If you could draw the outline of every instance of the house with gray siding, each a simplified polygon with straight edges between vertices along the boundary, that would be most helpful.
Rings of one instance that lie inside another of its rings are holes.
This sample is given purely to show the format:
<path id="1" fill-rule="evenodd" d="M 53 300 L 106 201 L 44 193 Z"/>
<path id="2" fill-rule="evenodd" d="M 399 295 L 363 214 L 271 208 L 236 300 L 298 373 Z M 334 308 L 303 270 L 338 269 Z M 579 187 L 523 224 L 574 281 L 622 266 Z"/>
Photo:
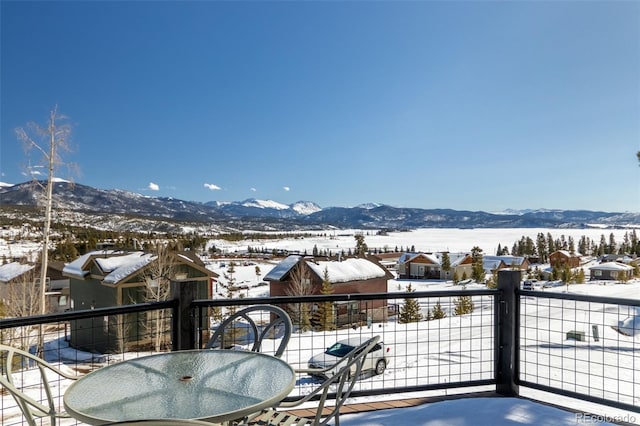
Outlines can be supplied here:
<path id="1" fill-rule="evenodd" d="M 143 251 L 99 250 L 84 254 L 64 267 L 63 272 L 70 280 L 69 292 L 73 311 L 127 305 L 149 301 L 149 295 L 159 282 L 195 286 L 198 298 L 210 298 L 212 285 L 219 275 L 209 270 L 193 252 L 168 252 L 165 258 L 159 259 L 157 254 Z M 71 322 L 70 343 L 73 348 L 102 353 L 107 353 L 120 350 L 123 341 L 143 347 L 146 343 L 143 331 L 146 326 L 143 317 L 124 331 L 117 325 L 123 322 L 114 316 L 101 319 L 75 320 Z"/>

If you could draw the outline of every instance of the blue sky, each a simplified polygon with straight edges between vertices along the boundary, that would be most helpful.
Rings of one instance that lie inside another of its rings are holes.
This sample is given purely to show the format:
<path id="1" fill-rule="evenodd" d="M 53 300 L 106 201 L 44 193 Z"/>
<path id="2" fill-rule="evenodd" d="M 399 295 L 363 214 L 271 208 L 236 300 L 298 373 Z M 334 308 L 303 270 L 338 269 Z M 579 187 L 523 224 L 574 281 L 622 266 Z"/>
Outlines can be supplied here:
<path id="1" fill-rule="evenodd" d="M 79 166 L 80 174 L 58 176 L 103 189 L 121 189 L 194 201 L 239 201 L 250 197 L 288 203 L 307 199 L 323 206 L 354 206 L 367 201 L 409 207 L 497 211 L 509 208 L 550 208 L 640 212 L 640 170 L 635 154 L 640 148 L 640 1 L 350 2 L 95 2 L 23 2 L 1 1 L 0 182 L 19 183 L 29 179 L 23 175 L 27 159 L 14 129 L 33 121 L 43 124 L 54 104 L 73 122 L 73 152 L 64 157 Z"/>

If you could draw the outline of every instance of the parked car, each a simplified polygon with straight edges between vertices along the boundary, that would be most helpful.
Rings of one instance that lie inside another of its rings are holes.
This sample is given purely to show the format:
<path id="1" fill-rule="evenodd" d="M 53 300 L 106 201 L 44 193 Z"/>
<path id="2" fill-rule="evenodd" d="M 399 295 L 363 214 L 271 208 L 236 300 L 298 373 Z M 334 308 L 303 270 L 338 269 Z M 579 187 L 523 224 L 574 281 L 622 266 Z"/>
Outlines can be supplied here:
<path id="1" fill-rule="evenodd" d="M 308 368 L 324 369 L 334 365 L 355 348 L 365 342 L 368 339 L 364 337 L 352 337 L 352 338 L 341 340 L 327 348 L 325 352 L 317 354 L 310 358 L 308 362 Z M 376 375 L 382 374 L 390 361 L 390 356 L 391 348 L 380 341 L 374 347 L 365 358 L 362 367 L 362 372 L 371 370 Z M 336 373 L 345 363 L 340 363 L 332 369 L 326 371 L 323 375 L 330 376 Z M 355 373 L 356 367 L 354 364 L 351 368 L 353 373 Z"/>

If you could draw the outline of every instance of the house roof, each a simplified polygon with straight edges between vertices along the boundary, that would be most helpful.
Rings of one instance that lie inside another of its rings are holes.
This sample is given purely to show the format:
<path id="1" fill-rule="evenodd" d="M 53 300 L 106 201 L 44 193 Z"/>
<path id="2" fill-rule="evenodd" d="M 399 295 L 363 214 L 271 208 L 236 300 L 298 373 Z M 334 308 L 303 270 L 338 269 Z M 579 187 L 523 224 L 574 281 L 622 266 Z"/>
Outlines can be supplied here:
<path id="1" fill-rule="evenodd" d="M 90 262 L 93 261 L 104 273 L 103 283 L 112 284 L 116 284 L 144 268 L 151 263 L 157 258 L 156 254 L 139 251 L 127 252 L 108 250 L 100 250 L 87 253 L 65 266 L 63 271 L 65 275 L 84 279 L 90 272 Z M 197 261 L 194 257 L 184 253 L 175 253 L 175 257 L 181 262 L 201 270 L 213 278 L 219 275 L 205 268 L 203 261 Z"/>
<path id="2" fill-rule="evenodd" d="M 635 269 L 628 265 L 616 262 L 607 262 L 592 266 L 587 269 L 592 270 L 596 270 L 618 271 L 627 271 Z"/>
<path id="3" fill-rule="evenodd" d="M 120 253 L 124 254 L 124 252 L 112 250 L 95 250 L 80 256 L 71 262 L 66 265 L 63 270 L 63 274 L 74 277 L 83 278 L 89 274 L 89 269 L 88 271 L 87 266 L 92 259 L 101 256 L 106 258 L 112 256 L 116 255 L 116 253 Z"/>
<path id="4" fill-rule="evenodd" d="M 0 266 L 0 282 L 8 282 L 16 278 L 30 270 L 35 267 L 34 265 L 22 264 L 18 262 L 13 262 Z"/>
<path id="5" fill-rule="evenodd" d="M 307 261 L 307 265 L 320 277 L 323 277 L 325 270 L 328 272 L 329 278 L 332 283 L 367 280 L 369 279 L 386 277 L 387 273 L 380 265 L 363 258 L 350 258 L 339 262 L 335 261 L 321 261 L 317 262 Z"/>
<path id="6" fill-rule="evenodd" d="M 526 258 L 521 256 L 501 255 L 503 256 L 483 256 L 483 260 L 485 260 L 489 262 L 494 261 L 502 261 L 508 266 L 520 266 L 525 262 Z"/>
<path id="7" fill-rule="evenodd" d="M 109 273 L 103 279 L 103 283 L 115 284 L 132 274 L 140 270 L 157 258 L 157 256 L 149 253 L 135 252 L 124 256 L 117 256 L 110 258 L 97 258 L 95 260 L 102 270 Z"/>
<path id="8" fill-rule="evenodd" d="M 431 262 L 435 264 L 441 264 L 441 260 L 435 255 L 424 253 L 414 253 L 408 252 L 402 254 L 399 259 L 397 263 L 405 263 L 413 261 L 419 257 L 423 257 L 427 259 Z"/>
<path id="9" fill-rule="evenodd" d="M 271 280 L 278 281 L 282 280 L 285 275 L 302 259 L 302 256 L 294 255 L 290 255 L 284 259 L 262 278 L 267 281 Z"/>
<path id="10" fill-rule="evenodd" d="M 318 276 L 322 278 L 326 269 L 332 283 L 366 280 L 376 278 L 386 277 L 388 273 L 383 267 L 376 263 L 363 258 L 351 258 L 340 261 L 314 261 L 311 257 L 305 260 L 306 265 Z M 297 263 L 304 259 L 303 256 L 294 255 L 290 255 L 282 261 L 264 276 L 264 279 L 268 281 L 281 281 Z"/>
<path id="11" fill-rule="evenodd" d="M 561 254 L 565 256 L 570 258 L 573 257 L 580 257 L 580 254 L 574 253 L 569 252 L 571 251 L 565 250 L 558 250 L 550 254 L 552 255 L 556 253 Z"/>

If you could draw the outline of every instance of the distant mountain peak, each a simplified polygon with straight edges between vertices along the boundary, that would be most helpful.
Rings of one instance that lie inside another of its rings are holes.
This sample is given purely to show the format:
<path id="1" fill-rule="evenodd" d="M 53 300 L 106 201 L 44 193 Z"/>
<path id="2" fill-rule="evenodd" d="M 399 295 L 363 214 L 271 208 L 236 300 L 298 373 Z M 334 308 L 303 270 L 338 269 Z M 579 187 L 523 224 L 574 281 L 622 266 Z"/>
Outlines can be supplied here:
<path id="1" fill-rule="evenodd" d="M 357 205 L 356 208 L 360 208 L 369 210 L 383 206 L 385 204 L 377 203 L 362 203 L 364 204 Z"/>
<path id="2" fill-rule="evenodd" d="M 313 202 L 307 201 L 299 201 L 290 205 L 291 209 L 302 215 L 308 215 L 323 210 L 320 206 Z"/>
<path id="3" fill-rule="evenodd" d="M 285 210 L 290 208 L 289 206 L 272 200 L 263 200 L 253 198 L 247 199 L 239 203 L 244 207 L 265 208 L 280 210 Z"/>

